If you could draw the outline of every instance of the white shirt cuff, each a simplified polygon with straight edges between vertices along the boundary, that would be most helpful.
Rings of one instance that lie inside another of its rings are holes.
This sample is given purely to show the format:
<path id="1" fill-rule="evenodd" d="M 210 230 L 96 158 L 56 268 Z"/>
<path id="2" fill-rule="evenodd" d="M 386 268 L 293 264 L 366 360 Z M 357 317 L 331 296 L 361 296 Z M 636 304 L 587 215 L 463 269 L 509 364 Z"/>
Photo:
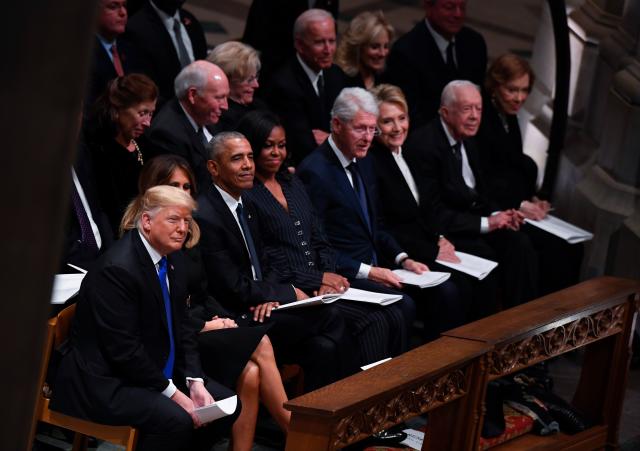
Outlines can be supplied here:
<path id="1" fill-rule="evenodd" d="M 480 232 L 481 234 L 485 234 L 489 232 L 489 221 L 488 217 L 481 217 Z"/>
<path id="2" fill-rule="evenodd" d="M 405 252 L 401 252 L 396 256 L 394 262 L 395 260 L 396 265 L 401 266 L 401 261 L 407 258 L 408 258 L 408 254 Z"/>
<path id="3" fill-rule="evenodd" d="M 369 274 L 371 270 L 372 266 L 362 263 L 361 262 L 358 272 L 356 276 L 356 279 L 368 279 Z"/>
<path id="4" fill-rule="evenodd" d="M 169 385 L 163 390 L 162 395 L 166 396 L 166 397 L 170 398 L 174 395 L 177 390 L 177 388 L 173 382 L 172 383 L 172 379 L 169 379 Z"/>
<path id="5" fill-rule="evenodd" d="M 186 377 L 186 384 L 187 388 L 191 388 L 190 387 L 191 382 L 197 381 L 203 383 L 204 385 L 204 381 L 203 378 L 190 377 Z"/>

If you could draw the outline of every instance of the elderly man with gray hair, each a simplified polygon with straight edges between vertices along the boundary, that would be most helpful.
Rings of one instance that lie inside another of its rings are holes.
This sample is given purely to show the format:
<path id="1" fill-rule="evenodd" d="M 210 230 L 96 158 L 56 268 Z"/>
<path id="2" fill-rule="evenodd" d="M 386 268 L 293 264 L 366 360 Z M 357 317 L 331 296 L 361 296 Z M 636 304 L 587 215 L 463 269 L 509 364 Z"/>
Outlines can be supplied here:
<path id="1" fill-rule="evenodd" d="M 497 205 L 488 198 L 480 167 L 479 155 L 473 138 L 477 133 L 482 117 L 482 98 L 478 86 L 467 80 L 455 80 L 448 83 L 442 91 L 439 116 L 423 127 L 416 130 L 408 139 L 406 145 L 407 162 L 425 183 L 425 198 L 430 202 L 430 209 L 436 230 L 454 244 L 456 249 L 500 262 L 498 269 L 502 279 L 503 307 L 517 305 L 532 299 L 537 295 L 538 273 L 537 255 L 527 235 L 518 231 L 523 222 L 523 216 L 516 210 L 499 211 Z"/>
<path id="2" fill-rule="evenodd" d="M 460 317 L 464 318 L 461 298 L 455 285 L 449 282 L 423 292 L 417 291 L 411 293 L 411 297 L 406 294 L 410 290 L 402 284 L 401 279 L 389 268 L 401 268 L 417 273 L 428 271 L 427 266 L 410 258 L 393 237 L 378 223 L 376 208 L 377 198 L 373 162 L 367 154 L 377 130 L 378 107 L 372 94 L 360 88 L 345 88 L 336 99 L 331 112 L 331 135 L 322 145 L 308 156 L 298 167 L 297 173 L 304 183 L 331 244 L 337 252 L 336 271 L 350 280 L 351 286 L 372 291 L 393 292 L 402 291 L 405 295 L 401 301 L 385 308 L 391 313 L 396 309 L 402 315 L 403 321 L 397 332 L 407 338 L 414 318 L 416 306 L 412 297 L 419 297 L 426 310 L 424 317 L 436 324 L 436 317 L 441 326 L 455 325 Z M 427 325 L 425 339 L 433 338 L 439 331 Z"/>
<path id="3" fill-rule="evenodd" d="M 334 18 L 327 11 L 319 9 L 310 9 L 300 15 L 294 25 L 294 46 L 297 54 L 280 70 L 275 73 L 270 83 L 266 100 L 272 110 L 280 116 L 285 128 L 294 163 L 298 163 L 328 137 L 331 107 L 338 94 L 347 84 L 347 76 L 333 61 L 336 50 L 336 30 Z"/>
<path id="4" fill-rule="evenodd" d="M 161 154 L 170 153 L 179 155 L 186 159 L 192 167 L 196 175 L 199 191 L 203 191 L 212 183 L 206 165 L 208 159 L 207 150 L 208 143 L 215 132 L 215 126 L 219 121 L 222 114 L 228 107 L 229 83 L 225 73 L 217 66 L 207 61 L 200 60 L 187 65 L 177 76 L 174 83 L 176 97 L 164 105 L 153 121 L 148 133 L 148 138 L 151 142 L 150 148 Z"/>

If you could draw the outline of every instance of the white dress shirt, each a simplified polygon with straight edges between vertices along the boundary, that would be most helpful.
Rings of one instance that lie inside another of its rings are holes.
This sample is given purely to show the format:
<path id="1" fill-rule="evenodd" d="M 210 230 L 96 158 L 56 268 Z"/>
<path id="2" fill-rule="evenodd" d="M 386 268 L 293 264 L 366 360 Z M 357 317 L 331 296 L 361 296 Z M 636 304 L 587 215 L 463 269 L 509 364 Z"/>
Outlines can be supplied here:
<path id="1" fill-rule="evenodd" d="M 470 189 L 475 189 L 476 184 L 476 180 L 470 165 L 464 146 L 464 142 L 460 140 L 460 150 L 462 158 L 462 175 L 465 183 Z M 440 119 L 449 143 L 452 148 L 457 142 L 450 133 L 448 127 L 444 121 Z M 481 217 L 480 233 L 489 233 L 489 224 L 488 217 Z"/>
<path id="2" fill-rule="evenodd" d="M 83 189 L 78 178 L 74 168 L 72 166 L 72 178 L 80 199 L 88 218 L 95 240 L 98 249 L 100 249 L 102 244 L 102 239 L 100 234 L 99 229 L 93 218 L 91 210 L 87 200 Z"/>
<path id="3" fill-rule="evenodd" d="M 420 203 L 419 193 L 415 181 L 408 165 L 403 157 L 401 147 L 395 151 L 391 151 L 393 157 L 395 162 L 400 170 L 402 175 L 410 190 L 418 206 Z"/>
<path id="4" fill-rule="evenodd" d="M 239 204 L 242 204 L 242 199 L 237 200 L 228 193 L 221 188 L 216 184 L 213 185 L 218 191 L 222 197 L 225 203 L 231 212 L 233 217 L 237 224 L 244 241 L 247 252 L 250 256 L 250 254 L 246 239 L 238 218 L 237 213 L 237 208 Z M 251 263 L 251 267 L 253 279 L 257 281 L 256 272 L 253 263 L 250 258 Z"/>
<path id="5" fill-rule="evenodd" d="M 318 82 L 319 78 L 322 73 L 322 70 L 316 73 L 305 63 L 298 53 L 296 53 L 296 57 L 301 65 L 305 73 L 309 79 L 317 95 L 319 96 Z"/>
<path id="6" fill-rule="evenodd" d="M 148 242 L 145 236 L 138 231 L 140 237 L 144 246 L 148 253 L 151 259 L 154 264 L 156 271 L 159 275 L 159 263 L 163 256 Z M 174 395 L 177 390 L 177 388 L 173 382 L 172 379 L 168 379 L 169 385 L 163 390 L 162 394 L 170 399 Z M 186 377 L 186 382 L 187 388 L 192 381 L 199 381 L 204 383 L 203 378 Z M 167 271 L 166 280 L 167 287 L 169 290 L 169 282 L 168 273 Z"/>
<path id="7" fill-rule="evenodd" d="M 189 122 L 193 128 L 196 133 L 197 133 L 200 127 L 195 121 L 189 114 L 183 106 L 181 101 L 178 102 Z M 206 127 L 203 126 L 202 129 L 207 142 L 210 142 L 213 136 Z"/>
<path id="8" fill-rule="evenodd" d="M 426 25 L 435 42 L 444 62 L 447 63 L 447 49 L 451 41 L 454 45 L 455 50 L 455 35 L 450 41 L 445 38 L 436 31 L 431 25 L 427 19 L 425 19 Z M 456 67 L 458 66 L 456 53 L 454 50 L 453 55 L 454 62 Z"/>

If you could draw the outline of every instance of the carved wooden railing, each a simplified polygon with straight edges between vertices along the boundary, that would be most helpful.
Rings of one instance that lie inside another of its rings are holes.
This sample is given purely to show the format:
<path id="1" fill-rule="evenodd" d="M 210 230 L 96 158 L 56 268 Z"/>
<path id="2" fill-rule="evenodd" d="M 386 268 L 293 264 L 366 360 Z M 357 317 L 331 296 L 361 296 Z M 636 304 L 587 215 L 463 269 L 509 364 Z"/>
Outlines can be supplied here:
<path id="1" fill-rule="evenodd" d="M 639 304 L 640 283 L 612 277 L 600 277 L 447 332 L 441 338 L 402 355 L 386 363 L 290 401 L 284 406 L 293 412 L 286 450 L 290 451 L 339 449 L 416 415 L 429 411 L 429 425 L 422 449 L 477 450 L 483 416 L 486 382 L 575 349 L 584 348 L 582 371 L 573 404 L 598 422 L 596 426 L 572 437 L 562 434 L 546 437 L 527 435 L 503 445 L 499 449 L 592 449 L 617 446 L 618 428 L 630 357 L 630 339 Z"/>
<path id="2" fill-rule="evenodd" d="M 293 412 L 286 447 L 287 451 L 339 449 L 412 417 L 435 409 L 442 411 L 443 415 L 462 423 L 478 421 L 472 414 L 472 406 L 477 403 L 480 387 L 475 383 L 484 371 L 481 364 L 481 358 L 490 348 L 481 343 L 444 337 L 406 353 L 393 360 L 302 396 L 290 401 L 284 406 Z M 442 430 L 442 436 L 464 448 L 474 437 L 462 437 L 454 432 L 453 423 L 449 423 L 449 431 Z M 454 406 L 447 410 L 442 406 Z"/>

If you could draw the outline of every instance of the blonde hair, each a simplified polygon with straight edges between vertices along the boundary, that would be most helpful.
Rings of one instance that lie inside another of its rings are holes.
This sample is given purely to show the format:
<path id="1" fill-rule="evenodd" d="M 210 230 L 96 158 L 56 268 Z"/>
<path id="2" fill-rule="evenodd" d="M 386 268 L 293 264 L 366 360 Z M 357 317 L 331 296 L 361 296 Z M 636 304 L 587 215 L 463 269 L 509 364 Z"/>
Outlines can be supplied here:
<path id="1" fill-rule="evenodd" d="M 246 44 L 236 41 L 228 41 L 216 46 L 207 57 L 208 61 L 215 64 L 221 68 L 231 83 L 237 83 L 242 81 L 255 74 L 257 75 L 261 67 L 258 51 Z"/>
<path id="2" fill-rule="evenodd" d="M 341 37 L 336 53 L 336 64 L 340 66 L 347 75 L 351 76 L 355 76 L 361 71 L 361 60 L 360 56 L 363 47 L 373 41 L 382 32 L 387 32 L 390 42 L 394 36 L 394 29 L 387 21 L 382 11 L 379 10 L 374 12 L 366 11 L 359 14 L 352 19 L 347 29 Z"/>
<path id="3" fill-rule="evenodd" d="M 133 200 L 129 204 L 123 216 L 119 230 L 121 236 L 127 231 L 137 228 L 140 232 L 142 228 L 141 221 L 142 215 L 146 213 L 153 217 L 161 209 L 175 206 L 188 208 L 192 211 L 197 208 L 197 203 L 191 196 L 181 189 L 176 187 L 165 185 L 160 185 L 149 188 L 144 194 L 139 195 Z M 195 221 L 191 221 L 189 227 L 189 235 L 185 243 L 185 247 L 190 248 L 196 245 L 200 238 L 200 231 L 199 227 Z"/>
<path id="4" fill-rule="evenodd" d="M 401 89 L 395 85 L 387 84 L 381 84 L 370 89 L 370 91 L 374 96 L 379 107 L 383 103 L 390 103 L 399 107 L 405 114 L 408 113 L 408 105 L 405 97 Z"/>

